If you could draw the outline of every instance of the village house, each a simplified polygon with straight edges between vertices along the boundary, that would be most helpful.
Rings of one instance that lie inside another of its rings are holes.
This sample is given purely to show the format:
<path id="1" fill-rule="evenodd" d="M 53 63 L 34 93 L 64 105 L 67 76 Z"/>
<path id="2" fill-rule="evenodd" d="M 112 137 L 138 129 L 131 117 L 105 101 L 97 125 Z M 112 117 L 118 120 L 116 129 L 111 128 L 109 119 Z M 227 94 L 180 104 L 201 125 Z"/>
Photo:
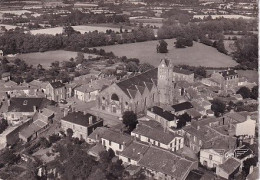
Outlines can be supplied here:
<path id="1" fill-rule="evenodd" d="M 192 123 L 187 125 L 177 132 L 179 134 L 183 136 L 185 145 L 189 147 L 196 153 L 198 153 L 203 145 L 203 144 L 216 138 L 219 136 L 219 133 L 218 133 L 214 130 L 208 126 L 210 122 L 211 123 L 217 122 L 219 121 L 214 118 L 209 118 L 205 119 L 201 119 L 196 121 L 196 120 L 191 121 L 191 122 Z"/>
<path id="2" fill-rule="evenodd" d="M 223 90 L 233 89 L 237 87 L 238 86 L 239 78 L 237 72 L 235 70 L 231 70 L 229 69 L 227 70 L 218 72 L 214 72 L 211 76 L 210 78 L 203 78 L 201 82 L 206 85 L 211 86 L 217 86 L 221 88 Z"/>
<path id="3" fill-rule="evenodd" d="M 187 110 L 193 108 L 193 107 L 191 103 L 187 101 L 188 102 L 184 102 L 176 104 L 171 106 L 172 110 L 172 114 L 173 112 L 176 116 L 184 114 Z"/>
<path id="4" fill-rule="evenodd" d="M 138 164 L 138 163 L 150 147 L 150 146 L 151 145 L 147 144 L 137 141 L 133 141 L 130 145 L 126 147 L 123 151 L 119 153 L 119 159 L 121 159 L 122 160 L 124 164 L 130 165 L 134 165 L 137 166 Z"/>
<path id="5" fill-rule="evenodd" d="M 110 85 L 116 80 L 115 77 L 111 76 L 112 77 L 103 78 L 98 80 L 94 80 L 93 82 L 92 78 L 90 82 L 86 84 L 82 84 L 82 85 L 76 88 L 75 89 L 75 95 L 76 99 L 78 99 L 82 101 L 87 102 L 96 100 L 98 95 L 101 90 Z"/>
<path id="6" fill-rule="evenodd" d="M 4 113 L 3 112 L 4 117 L 8 122 L 10 124 L 14 124 L 22 122 L 24 120 L 28 119 L 28 117 L 32 117 L 38 110 L 43 108 L 44 106 L 48 104 L 48 102 L 46 99 L 42 98 L 33 98 L 29 97 L 31 98 L 12 98 L 9 100 L 8 101 L 8 111 Z"/>
<path id="7" fill-rule="evenodd" d="M 195 169 L 198 167 L 198 163 L 195 161 L 189 160 L 178 155 L 174 153 L 157 147 L 151 146 L 143 156 L 139 162 L 137 163 L 145 170 L 145 174 L 149 177 L 153 179 L 170 180 L 174 179 L 179 180 L 185 180 L 191 170 Z"/>
<path id="8" fill-rule="evenodd" d="M 133 140 L 133 138 L 131 136 L 123 134 L 119 132 L 114 131 L 109 129 L 107 129 L 103 134 L 101 138 L 101 140 L 102 144 L 106 150 L 112 149 L 112 150 L 116 153 L 114 154 L 118 156 L 120 152 L 122 152 Z"/>
<path id="9" fill-rule="evenodd" d="M 176 129 L 178 120 L 176 116 L 169 111 L 167 111 L 163 109 L 162 108 L 157 106 L 152 106 L 154 107 L 148 108 L 147 112 L 147 116 L 151 117 L 152 118 L 158 122 L 164 127 L 166 128 L 175 127 Z"/>
<path id="10" fill-rule="evenodd" d="M 216 174 L 221 177 L 227 179 L 233 179 L 235 174 L 239 172 L 239 168 L 241 164 L 240 165 L 240 161 L 235 158 L 232 157 L 230 158 L 222 164 L 216 167 Z"/>
<path id="11" fill-rule="evenodd" d="M 103 119 L 100 119 L 100 118 L 88 113 L 84 112 L 76 111 L 78 112 L 71 112 L 67 114 L 65 110 L 64 112 L 64 116 L 65 115 L 61 120 L 61 127 L 63 131 L 68 132 L 66 131 L 70 128 L 73 132 L 73 136 L 71 137 L 78 137 L 76 138 L 87 140 L 88 135 L 89 135 L 98 127 L 104 126 L 103 125 Z"/>
<path id="12" fill-rule="evenodd" d="M 178 150 L 183 148 L 184 142 L 184 138 L 181 136 L 177 134 L 175 134 L 166 130 L 168 128 L 152 128 L 152 127 L 142 123 L 138 123 L 136 128 L 131 132 L 131 136 L 132 136 L 141 141 L 147 143 L 157 146 L 161 148 L 166 149 L 173 151 L 178 151 Z"/>
<path id="13" fill-rule="evenodd" d="M 92 144 L 97 143 L 101 143 L 101 138 L 103 135 L 103 133 L 108 129 L 105 127 L 97 127 L 87 138 L 87 143 Z"/>
<path id="14" fill-rule="evenodd" d="M 228 113 L 227 112 L 224 116 L 224 119 L 234 125 L 235 130 L 234 131 L 236 132 L 234 132 L 236 136 L 243 136 L 249 138 L 253 138 L 255 136 L 256 122 L 255 120 L 251 120 L 250 116 L 249 115 L 246 117 L 236 112 L 232 111 Z"/>
<path id="15" fill-rule="evenodd" d="M 223 137 L 221 136 L 216 139 L 214 139 L 203 144 L 203 145 L 200 150 L 200 163 L 204 166 L 208 168 L 215 168 L 219 165 L 224 163 L 228 158 L 233 156 L 234 155 L 234 151 L 236 147 L 236 140 L 235 138 L 227 137 Z"/>
<path id="16" fill-rule="evenodd" d="M 62 99 L 66 99 L 67 98 L 66 96 L 67 92 L 66 94 L 66 89 L 65 84 L 64 84 L 59 81 L 55 81 L 57 82 L 52 82 L 47 84 L 46 88 L 46 92 L 45 92 L 47 96 L 48 99 L 58 102 Z"/>

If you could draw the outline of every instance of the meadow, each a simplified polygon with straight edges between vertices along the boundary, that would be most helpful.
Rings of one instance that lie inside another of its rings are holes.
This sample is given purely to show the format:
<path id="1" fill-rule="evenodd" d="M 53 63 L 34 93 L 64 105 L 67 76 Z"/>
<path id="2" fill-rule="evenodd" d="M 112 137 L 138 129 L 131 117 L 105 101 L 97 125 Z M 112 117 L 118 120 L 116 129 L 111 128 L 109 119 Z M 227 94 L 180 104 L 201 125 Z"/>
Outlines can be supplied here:
<path id="1" fill-rule="evenodd" d="M 237 19 L 241 18 L 246 19 L 255 19 L 252 17 L 240 15 L 211 15 L 212 19 L 221 18 L 221 17 L 229 19 Z M 210 15 L 194 15 L 193 18 L 198 18 L 202 19 L 209 16 Z"/>
<path id="2" fill-rule="evenodd" d="M 18 54 L 13 58 L 19 58 L 25 61 L 30 65 L 36 66 L 39 64 L 40 64 L 45 68 L 49 68 L 52 62 L 57 61 L 61 62 L 63 61 L 67 61 L 71 58 L 75 58 L 77 56 L 77 52 L 68 51 L 62 50 L 57 50 L 55 51 L 40 52 L 23 54 Z M 96 57 L 97 57 L 97 55 L 84 53 L 84 57 L 87 59 L 89 56 Z"/>
<path id="3" fill-rule="evenodd" d="M 224 54 L 220 53 L 214 48 L 200 43 L 194 42 L 193 46 L 181 49 L 175 49 L 174 44 L 175 40 L 171 39 L 165 40 L 168 44 L 168 48 L 169 52 L 165 54 L 157 53 L 156 48 L 158 41 L 152 41 L 136 43 L 117 45 L 106 46 L 100 47 L 95 47 L 98 49 L 103 49 L 107 52 L 111 51 L 116 55 L 120 57 L 125 56 L 129 58 L 138 58 L 142 63 L 146 62 L 158 67 L 161 58 L 167 58 L 172 59 L 174 64 L 178 65 L 179 64 L 184 64 L 192 66 L 218 67 L 232 67 L 238 65 L 231 57 Z"/>
<path id="4" fill-rule="evenodd" d="M 120 32 L 120 28 L 114 27 L 97 26 L 87 25 L 89 26 L 84 25 L 81 25 L 77 26 L 72 26 L 74 30 L 78 31 L 82 34 L 84 34 L 86 32 L 91 32 L 97 30 L 99 32 L 105 32 L 110 29 L 116 32 Z M 57 27 L 53 28 L 49 28 L 43 29 L 31 30 L 30 32 L 35 35 L 36 34 L 48 34 L 52 35 L 61 34 L 63 30 L 63 27 Z"/>

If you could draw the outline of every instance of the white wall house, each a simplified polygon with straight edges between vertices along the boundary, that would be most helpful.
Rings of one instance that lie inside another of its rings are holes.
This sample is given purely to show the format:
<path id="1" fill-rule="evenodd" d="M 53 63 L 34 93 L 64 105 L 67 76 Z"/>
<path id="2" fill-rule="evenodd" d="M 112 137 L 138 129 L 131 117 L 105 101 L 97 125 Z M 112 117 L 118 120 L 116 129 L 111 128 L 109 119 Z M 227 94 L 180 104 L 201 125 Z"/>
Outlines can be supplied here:
<path id="1" fill-rule="evenodd" d="M 182 136 L 176 135 L 170 132 L 167 132 L 167 133 L 162 130 L 154 129 L 144 125 L 138 124 L 137 128 L 133 131 L 131 132 L 131 136 L 136 137 L 134 138 L 138 139 L 143 142 L 149 143 L 155 146 L 156 146 L 169 150 L 176 151 L 183 148 L 184 140 L 184 139 Z"/>
<path id="2" fill-rule="evenodd" d="M 107 129 L 102 135 L 101 140 L 101 142 L 105 149 L 108 150 L 111 148 L 115 153 L 117 155 L 125 149 L 127 145 L 129 145 L 132 141 L 132 140 L 131 136 L 126 135 L 116 132 L 112 130 Z"/>
<path id="3" fill-rule="evenodd" d="M 213 149 L 201 149 L 200 152 L 200 163 L 204 166 L 209 168 L 213 168 L 218 166 L 220 164 L 224 163 L 225 159 L 225 155 L 224 150 L 219 150 L 217 151 Z"/>

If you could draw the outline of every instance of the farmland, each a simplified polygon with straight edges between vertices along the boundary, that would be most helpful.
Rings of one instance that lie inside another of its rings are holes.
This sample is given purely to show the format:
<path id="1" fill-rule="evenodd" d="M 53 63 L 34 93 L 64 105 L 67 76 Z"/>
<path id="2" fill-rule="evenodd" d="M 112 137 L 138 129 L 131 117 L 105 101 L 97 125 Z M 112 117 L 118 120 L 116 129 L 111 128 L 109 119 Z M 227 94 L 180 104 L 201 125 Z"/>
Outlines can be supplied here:
<path id="1" fill-rule="evenodd" d="M 99 32 L 105 32 L 110 29 L 116 32 L 119 32 L 120 30 L 120 28 L 114 27 L 97 26 L 87 25 L 89 26 L 87 26 L 84 25 L 80 26 L 72 26 L 74 30 L 78 31 L 82 34 L 84 34 L 86 32 L 91 32 L 97 30 Z M 31 30 L 30 32 L 35 35 L 36 34 L 49 34 L 53 35 L 60 34 L 62 33 L 63 27 L 57 27 L 53 28 L 49 28 L 43 29 Z"/>
<path id="2" fill-rule="evenodd" d="M 108 52 L 112 51 L 115 55 L 120 56 L 125 56 L 129 58 L 138 58 L 142 62 L 149 63 L 157 67 L 161 58 L 166 58 L 172 59 L 174 64 L 186 64 L 192 66 L 218 67 L 230 67 L 238 65 L 231 57 L 224 54 L 220 53 L 214 48 L 195 42 L 194 43 L 193 47 L 189 47 L 182 49 L 176 49 L 174 46 L 174 40 L 165 40 L 168 44 L 168 48 L 169 52 L 166 54 L 161 54 L 156 52 L 156 46 L 158 43 L 158 41 L 153 41 L 137 43 L 118 45 L 107 46 L 101 47 L 97 47 L 97 50 L 101 48 Z"/>
<path id="3" fill-rule="evenodd" d="M 252 17 L 240 15 L 211 15 L 212 19 L 221 18 L 221 17 L 229 19 L 237 19 L 241 18 L 246 19 L 255 19 Z M 198 18 L 202 19 L 209 16 L 210 15 L 194 15 L 193 18 Z"/>
<path id="4" fill-rule="evenodd" d="M 63 61 L 67 61 L 71 58 L 75 58 L 77 56 L 77 52 L 67 51 L 62 50 L 59 50 L 55 51 L 49 51 L 41 53 L 40 52 L 34 53 L 20 54 L 16 55 L 16 58 L 19 58 L 26 61 L 29 65 L 38 66 L 36 65 L 41 64 L 44 68 L 48 68 L 51 64 L 52 62 L 57 61 L 61 62 Z M 96 55 L 90 54 L 86 54 L 86 53 L 84 54 L 85 58 L 88 58 L 88 56 L 96 57 Z"/>

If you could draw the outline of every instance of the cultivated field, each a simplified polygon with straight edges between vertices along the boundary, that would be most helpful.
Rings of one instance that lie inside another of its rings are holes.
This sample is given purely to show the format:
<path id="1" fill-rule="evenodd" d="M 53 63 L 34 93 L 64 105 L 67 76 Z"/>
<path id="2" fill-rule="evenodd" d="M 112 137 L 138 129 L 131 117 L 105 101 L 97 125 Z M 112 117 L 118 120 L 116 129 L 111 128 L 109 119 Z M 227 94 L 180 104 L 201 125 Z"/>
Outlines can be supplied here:
<path id="1" fill-rule="evenodd" d="M 174 64 L 185 64 L 193 66 L 217 67 L 230 67 L 238 65 L 231 57 L 218 52 L 216 49 L 202 44 L 200 43 L 194 42 L 193 47 L 190 47 L 182 49 L 176 49 L 174 46 L 174 40 L 166 40 L 168 44 L 168 48 L 169 52 L 166 54 L 161 54 L 156 52 L 156 46 L 158 43 L 158 41 L 153 41 L 137 43 L 119 45 L 105 46 L 101 47 L 97 47 L 97 50 L 101 48 L 108 52 L 112 51 L 115 55 L 120 56 L 125 56 L 129 58 L 138 58 L 142 62 L 146 62 L 151 64 L 157 67 L 161 59 L 166 57 L 173 60 Z"/>
<path id="2" fill-rule="evenodd" d="M 18 26 L 8 25 L 4 24 L 0 24 L 0 27 L 4 26 L 7 30 L 14 29 Z"/>
<path id="3" fill-rule="evenodd" d="M 221 17 L 229 19 L 237 19 L 241 18 L 246 19 L 255 19 L 252 17 L 240 15 L 211 15 L 212 19 L 221 18 Z M 202 19 L 209 16 L 210 15 L 194 15 L 193 18 L 198 18 Z"/>
<path id="4" fill-rule="evenodd" d="M 49 51 L 41 53 L 40 52 L 23 54 L 19 54 L 14 58 L 19 58 L 26 61 L 27 63 L 31 65 L 36 66 L 39 64 L 40 64 L 45 68 L 49 68 L 52 62 L 57 61 L 61 62 L 63 61 L 67 61 L 71 58 L 75 58 L 77 56 L 77 52 L 68 51 L 62 50 L 58 50 L 56 51 Z M 87 58 L 90 56 L 95 57 L 97 57 L 97 55 L 89 54 L 85 53 L 84 55 L 86 59 Z"/>
<path id="5" fill-rule="evenodd" d="M 105 32 L 110 29 L 116 32 L 120 32 L 120 28 L 113 27 L 97 26 L 90 26 L 92 25 L 88 26 L 83 25 L 81 26 L 72 26 L 74 30 L 78 31 L 82 34 L 84 34 L 86 32 L 91 32 L 97 30 L 99 32 Z M 62 33 L 63 27 L 57 27 L 53 28 L 48 28 L 44 29 L 32 30 L 30 32 L 35 35 L 36 34 L 49 34 L 53 35 L 60 34 Z"/>

